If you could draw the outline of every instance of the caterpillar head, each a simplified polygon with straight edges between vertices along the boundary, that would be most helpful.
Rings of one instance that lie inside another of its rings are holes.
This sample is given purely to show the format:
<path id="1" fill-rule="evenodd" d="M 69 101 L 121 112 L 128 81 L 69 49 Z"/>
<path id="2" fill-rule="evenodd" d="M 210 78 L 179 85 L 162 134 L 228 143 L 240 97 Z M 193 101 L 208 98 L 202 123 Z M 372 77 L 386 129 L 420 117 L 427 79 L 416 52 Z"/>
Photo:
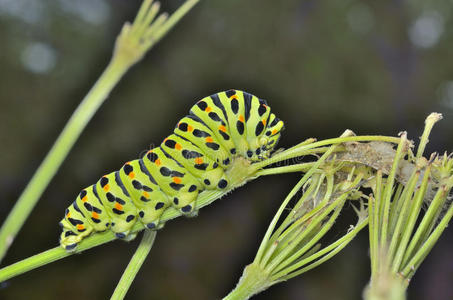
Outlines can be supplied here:
<path id="1" fill-rule="evenodd" d="M 261 146 L 261 150 L 262 150 L 261 154 L 263 158 L 269 158 L 271 153 L 276 146 L 281 136 L 281 131 L 284 130 L 284 122 L 279 119 L 273 114 L 271 114 L 269 120 L 269 124 L 263 136 L 261 137 L 259 142 Z"/>

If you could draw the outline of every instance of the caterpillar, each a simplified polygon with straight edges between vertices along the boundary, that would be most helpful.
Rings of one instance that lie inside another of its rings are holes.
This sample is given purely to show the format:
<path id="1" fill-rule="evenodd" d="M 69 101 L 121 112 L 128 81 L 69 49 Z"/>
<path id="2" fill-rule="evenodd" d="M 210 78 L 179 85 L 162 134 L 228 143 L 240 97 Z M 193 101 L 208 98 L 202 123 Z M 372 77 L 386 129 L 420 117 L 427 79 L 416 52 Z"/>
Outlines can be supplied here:
<path id="1" fill-rule="evenodd" d="M 272 113 L 266 101 L 248 93 L 237 90 L 229 90 L 211 95 L 200 100 L 191 108 L 189 114 L 180 120 L 172 133 L 159 146 L 148 151 L 142 158 L 127 162 L 118 170 L 103 176 L 94 184 L 82 190 L 73 203 L 66 209 L 64 218 L 59 222 L 62 229 L 60 245 L 68 251 L 74 251 L 81 240 L 94 233 L 109 230 L 113 231 L 118 239 L 132 240 L 136 234 L 129 232 L 136 222 L 142 222 L 145 228 L 155 230 L 163 226 L 160 217 L 167 208 L 171 206 L 177 209 L 183 214 L 189 216 L 194 213 L 195 203 L 199 193 L 204 190 L 215 189 L 223 190 L 228 188 L 229 182 L 226 172 L 235 158 L 240 155 L 252 163 L 268 158 L 276 145 L 284 126 L 283 122 Z"/>

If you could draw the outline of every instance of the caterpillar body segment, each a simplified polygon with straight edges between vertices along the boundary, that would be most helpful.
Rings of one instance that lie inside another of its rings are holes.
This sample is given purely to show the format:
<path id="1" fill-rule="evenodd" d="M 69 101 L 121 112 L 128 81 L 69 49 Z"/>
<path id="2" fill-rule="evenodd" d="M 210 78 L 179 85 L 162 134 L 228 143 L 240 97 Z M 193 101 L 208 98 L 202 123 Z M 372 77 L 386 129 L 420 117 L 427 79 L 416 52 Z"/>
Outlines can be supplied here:
<path id="1" fill-rule="evenodd" d="M 190 110 L 190 114 L 198 117 L 207 126 L 212 130 L 213 134 L 221 144 L 223 152 L 217 154 L 222 154 L 229 158 L 236 147 L 234 140 L 230 137 L 230 128 L 228 123 L 224 116 L 226 115 L 225 107 L 222 103 L 222 100 L 220 100 L 219 93 L 211 96 L 206 97 L 197 102 Z M 228 163 L 226 164 L 222 163 L 225 167 Z M 224 160 L 220 159 L 221 163 Z"/>
<path id="2" fill-rule="evenodd" d="M 212 184 L 218 182 L 222 179 L 226 180 L 223 168 L 217 162 L 201 152 L 199 148 L 187 140 L 178 138 L 178 135 L 172 134 L 161 145 L 162 149 L 172 156 L 203 184 L 203 189 L 208 189 L 212 188 Z"/>
<path id="3" fill-rule="evenodd" d="M 245 111 L 246 113 L 245 105 L 246 99 L 243 92 L 239 91 L 233 91 L 231 90 L 224 93 L 219 93 L 221 98 L 225 102 L 226 114 L 227 121 L 229 125 L 230 130 L 230 134 L 234 143 L 236 146 L 236 153 L 244 157 L 247 157 L 248 148 L 247 137 L 245 125 Z"/>
<path id="4" fill-rule="evenodd" d="M 159 218 L 165 209 L 170 206 L 170 200 L 167 194 L 162 191 L 157 183 L 150 173 L 143 172 L 142 170 L 145 170 L 145 165 L 142 159 L 140 159 L 125 163 L 120 172 L 121 179 L 124 185 L 129 192 L 133 203 L 138 210 L 138 216 L 141 222 L 149 229 L 157 228 L 159 224 Z"/>
<path id="5" fill-rule="evenodd" d="M 168 195 L 172 202 L 172 205 L 185 213 L 192 212 L 193 208 L 191 204 L 195 201 L 198 195 L 198 191 L 201 187 L 201 183 L 173 158 L 163 151 L 161 147 L 156 148 L 151 150 L 146 154 L 144 159 L 145 165 L 151 174 L 156 180 L 161 190 Z"/>
<path id="6" fill-rule="evenodd" d="M 226 159 L 230 158 L 231 154 L 221 145 L 214 135 L 211 129 L 204 124 L 201 119 L 194 115 L 189 115 L 181 119 L 174 131 L 174 133 L 178 136 L 189 141 L 198 148 L 203 153 L 210 158 L 216 162 L 224 167 L 225 167 L 230 163 Z"/>
<path id="7" fill-rule="evenodd" d="M 136 222 L 142 222 L 146 228 L 155 230 L 164 227 L 160 217 L 169 206 L 174 207 L 187 216 L 196 214 L 195 206 L 199 193 L 205 190 L 228 190 L 230 183 L 227 172 L 236 156 L 241 156 L 253 163 L 268 158 L 278 142 L 284 123 L 274 115 L 265 101 L 245 92 L 234 90 L 230 90 L 203 98 L 192 107 L 189 114 L 178 122 L 173 133 L 166 138 L 159 147 L 150 150 L 141 158 L 125 163 L 120 170 L 103 176 L 98 182 L 82 190 L 76 199 L 66 210 L 65 215 L 60 224 L 63 229 L 60 238 L 60 245 L 68 251 L 74 251 L 81 240 L 91 234 L 111 229 L 119 239 L 131 240 L 137 234 L 129 232 Z"/>

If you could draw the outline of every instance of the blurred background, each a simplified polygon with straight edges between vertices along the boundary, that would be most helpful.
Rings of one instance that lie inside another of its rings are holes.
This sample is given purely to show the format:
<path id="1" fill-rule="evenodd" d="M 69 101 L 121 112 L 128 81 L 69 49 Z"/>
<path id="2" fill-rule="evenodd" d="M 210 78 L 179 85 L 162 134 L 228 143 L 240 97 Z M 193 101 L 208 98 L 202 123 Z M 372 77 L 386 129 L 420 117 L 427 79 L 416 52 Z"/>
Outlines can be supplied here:
<path id="1" fill-rule="evenodd" d="M 200 2 L 119 84 L 88 126 L 21 231 L 2 265 L 6 265 L 58 245 L 59 223 L 64 211 L 82 188 L 95 182 L 102 174 L 119 168 L 124 162 L 135 158 L 152 144 L 159 143 L 197 100 L 212 93 L 232 88 L 241 89 L 267 99 L 273 110 L 287 125 L 279 146 L 287 148 L 309 137 L 324 138 L 339 136 L 347 127 L 359 134 L 377 134 L 394 135 L 405 129 L 411 138 L 418 141 L 425 117 L 432 111 L 444 113 L 444 120 L 434 128 L 428 151 L 452 151 L 453 121 L 453 12 L 450 0 L 412 1 L 268 1 L 210 0 Z M 9 211 L 73 111 L 109 62 L 115 38 L 124 22 L 133 19 L 141 0 L 0 0 L 0 172 L 0 224 Z M 201 211 L 196 219 L 180 218 L 170 222 L 157 236 L 154 247 L 128 294 L 128 299 L 220 299 L 236 285 L 244 266 L 252 261 L 258 245 L 275 211 L 299 177 L 292 174 L 276 177 L 260 178 Z M 105 299 L 109 298 L 138 243 L 116 241 L 48 265 L 8 281 L 0 287 L 0 299 Z M 258 295 L 255 299 L 360 299 L 362 291 L 369 278 L 368 241 L 367 232 L 363 231 L 344 251 L 318 268 Z M 450 227 L 415 276 L 409 290 L 409 299 L 453 299 L 453 233 Z M 333 230 L 330 242 L 340 237 L 355 220 L 349 205 Z M 183 1 L 163 1 L 163 10 L 173 12 Z"/>

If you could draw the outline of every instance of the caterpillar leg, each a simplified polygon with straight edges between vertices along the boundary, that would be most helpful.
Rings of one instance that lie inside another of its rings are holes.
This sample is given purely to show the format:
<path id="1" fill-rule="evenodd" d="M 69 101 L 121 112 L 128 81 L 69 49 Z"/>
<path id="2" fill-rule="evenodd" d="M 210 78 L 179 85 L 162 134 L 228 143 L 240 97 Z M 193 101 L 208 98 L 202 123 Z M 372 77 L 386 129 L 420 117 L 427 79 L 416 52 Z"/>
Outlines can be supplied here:
<path id="1" fill-rule="evenodd" d="M 195 211 L 195 202 L 198 196 L 198 190 L 197 190 L 190 192 L 191 191 L 184 192 L 184 191 L 173 197 L 173 206 L 178 209 L 184 214 L 188 216 L 193 216 L 197 214 L 197 211 Z"/>
<path id="2" fill-rule="evenodd" d="M 141 221 L 145 226 L 146 228 L 154 230 L 160 229 L 164 226 L 160 222 L 160 218 L 165 209 L 170 206 L 170 203 L 157 200 L 151 200 L 148 205 L 140 207 L 139 216 Z"/>
<path id="3" fill-rule="evenodd" d="M 132 232 L 134 233 L 129 233 L 123 238 L 121 239 L 124 241 L 128 242 L 134 240 L 136 238 L 137 234 L 136 232 Z"/>

